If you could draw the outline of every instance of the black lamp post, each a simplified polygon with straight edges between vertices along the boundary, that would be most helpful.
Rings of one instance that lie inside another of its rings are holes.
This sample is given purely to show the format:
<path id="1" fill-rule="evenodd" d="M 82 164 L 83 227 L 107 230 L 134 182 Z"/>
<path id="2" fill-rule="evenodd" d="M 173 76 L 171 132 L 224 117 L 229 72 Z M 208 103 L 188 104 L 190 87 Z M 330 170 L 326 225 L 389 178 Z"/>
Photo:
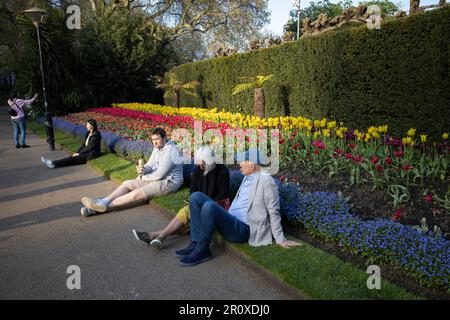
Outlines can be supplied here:
<path id="1" fill-rule="evenodd" d="M 47 137 L 47 141 L 50 150 L 55 151 L 55 144 L 53 127 L 52 116 L 50 112 L 48 112 L 48 105 L 46 92 L 44 75 L 42 57 L 39 26 L 43 21 L 44 17 L 47 15 L 47 11 L 37 8 L 32 8 L 24 11 L 32 22 L 36 28 L 37 32 L 38 43 L 39 49 L 40 65 L 42 80 L 45 111 L 45 117 L 46 121 L 45 122 Z"/>

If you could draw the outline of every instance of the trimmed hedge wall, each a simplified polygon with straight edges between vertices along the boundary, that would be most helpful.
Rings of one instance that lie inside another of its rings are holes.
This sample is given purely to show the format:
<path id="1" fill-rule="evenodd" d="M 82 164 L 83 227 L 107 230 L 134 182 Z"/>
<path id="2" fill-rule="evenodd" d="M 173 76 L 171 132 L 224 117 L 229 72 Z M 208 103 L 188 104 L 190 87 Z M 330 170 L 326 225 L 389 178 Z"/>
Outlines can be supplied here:
<path id="1" fill-rule="evenodd" d="M 350 128 L 365 130 L 370 126 L 388 124 L 392 133 L 401 136 L 411 127 L 417 128 L 419 133 L 425 132 L 436 138 L 449 129 L 448 122 L 450 118 L 450 57 L 450 6 L 425 13 L 384 22 L 379 30 L 370 30 L 365 25 L 329 32 L 273 47 L 221 58 L 216 58 L 182 65 L 174 68 L 178 80 L 185 82 L 195 80 L 202 82 L 198 98 L 181 94 L 181 105 L 192 107 L 223 108 L 231 112 L 241 111 L 250 115 L 253 111 L 253 91 L 235 96 L 231 96 L 232 88 L 242 81 L 239 77 L 274 74 L 274 78 L 265 84 L 267 116 L 295 115 L 315 119 L 324 117 L 342 122 Z"/>

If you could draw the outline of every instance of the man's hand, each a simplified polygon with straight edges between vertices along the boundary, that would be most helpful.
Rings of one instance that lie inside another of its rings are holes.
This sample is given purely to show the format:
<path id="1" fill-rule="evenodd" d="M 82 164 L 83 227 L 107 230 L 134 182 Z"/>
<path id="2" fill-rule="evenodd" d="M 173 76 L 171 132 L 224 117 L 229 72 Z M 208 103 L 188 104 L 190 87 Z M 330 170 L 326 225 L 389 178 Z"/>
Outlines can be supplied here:
<path id="1" fill-rule="evenodd" d="M 144 170 L 144 168 L 139 166 L 136 166 L 136 170 L 138 174 L 139 175 L 143 174 Z"/>
<path id="2" fill-rule="evenodd" d="M 74 157 L 79 156 L 79 153 L 75 153 L 71 156 Z"/>
<path id="3" fill-rule="evenodd" d="M 286 248 L 300 246 L 302 246 L 302 244 L 298 242 L 290 240 L 288 240 L 284 241 L 285 242 L 279 244 L 281 247 Z"/>

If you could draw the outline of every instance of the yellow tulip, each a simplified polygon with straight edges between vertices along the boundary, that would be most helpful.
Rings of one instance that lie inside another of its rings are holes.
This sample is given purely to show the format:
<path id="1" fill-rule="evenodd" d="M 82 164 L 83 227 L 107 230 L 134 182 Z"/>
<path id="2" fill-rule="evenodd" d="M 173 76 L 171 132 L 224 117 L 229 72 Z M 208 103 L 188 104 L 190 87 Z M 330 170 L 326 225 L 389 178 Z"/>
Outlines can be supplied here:
<path id="1" fill-rule="evenodd" d="M 409 137 L 413 137 L 415 135 L 416 131 L 416 129 L 412 128 L 408 130 L 407 134 Z"/>

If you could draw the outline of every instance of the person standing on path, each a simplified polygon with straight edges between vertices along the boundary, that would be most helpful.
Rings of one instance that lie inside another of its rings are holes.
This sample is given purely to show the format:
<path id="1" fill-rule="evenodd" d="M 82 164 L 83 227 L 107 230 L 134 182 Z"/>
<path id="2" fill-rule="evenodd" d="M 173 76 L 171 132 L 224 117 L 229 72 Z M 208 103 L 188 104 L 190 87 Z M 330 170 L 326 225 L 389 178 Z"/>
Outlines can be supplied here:
<path id="1" fill-rule="evenodd" d="M 11 120 L 14 132 L 13 135 L 16 146 L 16 148 L 26 148 L 30 147 L 26 144 L 26 116 L 24 108 L 28 108 L 37 98 L 38 96 L 37 92 L 34 97 L 28 100 L 22 99 L 17 99 L 17 92 L 12 92 L 9 97 L 7 101 L 9 106 L 16 111 L 17 114 L 15 116 L 11 116 Z M 19 130 L 21 134 L 20 144 L 19 141 Z"/>

